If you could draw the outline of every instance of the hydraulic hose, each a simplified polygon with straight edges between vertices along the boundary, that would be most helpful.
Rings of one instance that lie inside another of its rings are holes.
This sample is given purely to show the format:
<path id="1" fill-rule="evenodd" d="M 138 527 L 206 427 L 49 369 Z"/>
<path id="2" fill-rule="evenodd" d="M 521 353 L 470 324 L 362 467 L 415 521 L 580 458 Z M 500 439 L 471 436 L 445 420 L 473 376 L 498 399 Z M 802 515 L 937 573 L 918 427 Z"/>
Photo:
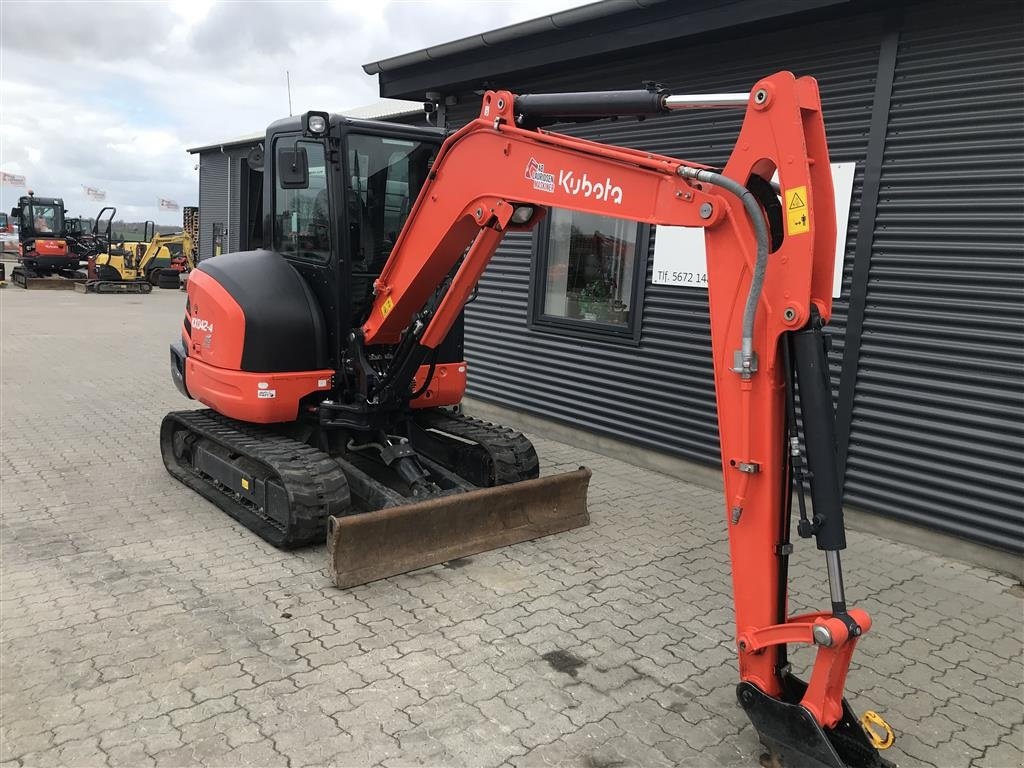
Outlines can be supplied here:
<path id="1" fill-rule="evenodd" d="M 677 173 L 681 176 L 717 186 L 730 192 L 740 199 L 747 213 L 756 237 L 756 256 L 754 269 L 743 313 L 742 326 L 740 373 L 746 379 L 754 372 L 753 333 L 756 312 L 763 287 L 769 252 L 770 235 L 761 209 L 754 195 L 740 183 L 721 174 L 706 170 L 684 166 L 680 166 Z"/>

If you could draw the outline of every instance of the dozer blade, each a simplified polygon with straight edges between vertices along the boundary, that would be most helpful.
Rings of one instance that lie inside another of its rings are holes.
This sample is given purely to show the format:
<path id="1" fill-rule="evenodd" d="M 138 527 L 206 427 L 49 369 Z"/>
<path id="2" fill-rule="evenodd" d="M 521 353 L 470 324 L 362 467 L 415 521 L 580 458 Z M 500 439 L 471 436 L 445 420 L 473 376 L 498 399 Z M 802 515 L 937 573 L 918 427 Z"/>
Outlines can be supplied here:
<path id="1" fill-rule="evenodd" d="M 582 468 L 572 472 L 457 494 L 355 515 L 330 518 L 328 533 L 328 552 L 331 574 L 337 587 L 347 588 L 478 553 L 584 526 L 590 523 L 586 500 L 590 469 Z"/>

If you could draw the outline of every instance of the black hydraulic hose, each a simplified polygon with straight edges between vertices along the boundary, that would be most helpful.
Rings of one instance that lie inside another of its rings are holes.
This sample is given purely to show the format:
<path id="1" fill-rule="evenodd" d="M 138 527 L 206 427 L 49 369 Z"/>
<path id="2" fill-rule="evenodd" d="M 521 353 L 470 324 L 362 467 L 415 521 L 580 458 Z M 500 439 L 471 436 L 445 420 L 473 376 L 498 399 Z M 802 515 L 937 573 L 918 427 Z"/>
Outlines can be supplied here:
<path id="1" fill-rule="evenodd" d="M 807 477 L 801 447 L 795 395 L 795 377 L 792 358 L 792 337 L 787 333 L 782 339 L 782 353 L 784 369 L 786 394 L 786 415 L 787 429 L 785 450 L 790 470 L 790 486 L 787 491 L 791 503 L 791 496 L 795 492 L 798 500 L 800 521 L 798 525 L 798 533 L 805 538 L 811 535 L 812 523 L 808 517 L 806 503 L 804 484 Z"/>
<path id="2" fill-rule="evenodd" d="M 795 408 L 787 407 L 782 438 L 785 476 L 781 485 L 783 515 L 780 522 L 779 541 L 777 551 L 779 562 L 776 590 L 776 623 L 780 625 L 785 623 L 788 617 L 788 603 L 787 599 L 789 566 L 789 556 L 792 550 L 791 536 L 792 503 L 795 469 L 793 465 L 791 434 L 796 430 L 795 415 Z M 783 356 L 784 376 L 788 400 L 792 401 L 792 374 L 789 356 L 788 341 L 783 339 Z M 788 647 L 784 643 L 777 646 L 777 669 L 780 676 L 788 663 Z"/>
<path id="3" fill-rule="evenodd" d="M 424 394 L 428 389 L 434 375 L 436 367 L 438 354 L 438 350 L 436 347 L 431 358 L 427 374 L 422 385 L 419 389 L 412 393 L 411 400 L 415 400 Z"/>
<path id="4" fill-rule="evenodd" d="M 757 246 L 755 265 L 743 313 L 742 328 L 740 372 L 744 378 L 749 378 L 754 369 L 753 332 L 756 311 L 763 288 L 769 251 L 770 237 L 767 225 L 762 211 L 754 195 L 740 183 L 721 174 L 706 170 L 684 166 L 680 166 L 677 173 L 681 176 L 717 186 L 730 192 L 740 199 L 743 204 L 755 233 Z"/>

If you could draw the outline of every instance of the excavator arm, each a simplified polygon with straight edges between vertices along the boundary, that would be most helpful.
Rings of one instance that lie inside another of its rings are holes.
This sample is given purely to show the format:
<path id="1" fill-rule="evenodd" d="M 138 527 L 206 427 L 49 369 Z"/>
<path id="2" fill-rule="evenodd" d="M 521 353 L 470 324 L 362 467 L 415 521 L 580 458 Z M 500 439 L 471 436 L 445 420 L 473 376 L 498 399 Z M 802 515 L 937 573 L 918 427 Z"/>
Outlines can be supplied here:
<path id="1" fill-rule="evenodd" d="M 426 356 L 445 339 L 506 231 L 532 229 L 549 206 L 666 226 L 702 227 L 705 231 L 714 364 L 741 683 L 736 692 L 767 748 L 787 766 L 886 766 L 842 697 L 854 644 L 872 625 L 865 611 L 846 606 L 839 553 L 846 545 L 835 462 L 834 427 L 822 325 L 830 317 L 836 222 L 826 138 L 816 80 L 781 72 L 757 82 L 749 94 L 683 98 L 657 91 L 518 96 L 503 90 L 486 92 L 479 118 L 448 137 L 375 285 L 373 306 L 355 342 L 364 346 L 396 345 L 403 357 L 392 369 L 394 380 L 375 383 L 379 392 L 404 390 Z M 734 151 L 722 171 L 647 152 L 609 146 L 529 127 L 558 119 L 666 113 L 680 108 L 744 106 L 746 113 Z M 790 551 L 790 506 L 795 490 L 801 506 L 800 532 L 825 552 L 832 607 L 827 611 L 792 618 L 787 611 L 787 564 Z M 814 644 L 818 654 L 807 684 L 789 674 L 787 644 Z M 807 517 L 803 501 L 804 479 L 810 482 L 814 517 Z M 755 193 L 768 187 L 777 171 L 778 196 Z"/>

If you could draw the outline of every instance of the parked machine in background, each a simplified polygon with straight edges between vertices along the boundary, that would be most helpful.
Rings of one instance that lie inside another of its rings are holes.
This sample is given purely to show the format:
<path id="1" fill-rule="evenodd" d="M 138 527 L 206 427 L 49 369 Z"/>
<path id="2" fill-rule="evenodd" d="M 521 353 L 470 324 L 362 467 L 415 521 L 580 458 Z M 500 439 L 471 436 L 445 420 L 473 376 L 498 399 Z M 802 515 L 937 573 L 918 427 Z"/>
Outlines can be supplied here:
<path id="1" fill-rule="evenodd" d="M 72 276 L 78 267 L 79 261 L 77 254 L 70 250 L 64 235 L 64 222 L 65 210 L 62 198 L 36 197 L 31 189 L 27 195 L 20 197 L 17 206 L 11 210 L 10 215 L 18 224 L 18 265 L 12 270 L 11 281 L 25 287 L 29 278 L 56 276 Z"/>
<path id="2" fill-rule="evenodd" d="M 65 222 L 64 232 L 69 249 L 78 256 L 80 261 L 84 261 L 99 254 L 110 250 L 112 243 L 111 231 L 113 218 L 116 213 L 116 207 L 104 207 L 99 212 L 89 227 L 81 217 L 68 218 Z"/>
<path id="3" fill-rule="evenodd" d="M 143 223 L 142 241 L 130 240 L 115 243 L 111 234 L 116 208 L 104 207 L 97 216 L 92 228 L 91 237 L 99 246 L 90 267 L 77 270 L 76 277 L 86 281 L 83 290 L 89 293 L 150 293 L 153 287 L 179 288 L 181 274 L 193 268 L 195 248 L 192 237 L 188 233 L 156 234 L 156 224 L 150 219 Z"/>
<path id="4" fill-rule="evenodd" d="M 194 249 L 191 237 L 186 232 L 162 235 L 152 235 L 147 243 L 127 243 L 114 246 L 108 251 L 97 255 L 95 263 L 95 278 L 87 280 L 86 287 L 89 292 L 104 293 L 149 293 L 153 287 L 178 288 L 181 273 L 194 268 Z M 79 270 L 78 277 L 88 277 L 86 270 Z"/>
<path id="5" fill-rule="evenodd" d="M 836 467 L 834 417 L 822 326 L 831 314 L 836 227 L 831 174 L 817 81 L 782 72 L 760 80 L 749 94 L 672 95 L 658 88 L 624 92 L 521 95 L 486 91 L 479 117 L 454 134 L 314 112 L 272 123 L 266 134 L 264 217 L 272 250 L 233 253 L 204 260 L 190 277 L 181 336 L 171 347 L 171 376 L 179 390 L 212 410 L 171 412 L 161 425 L 161 449 L 168 472 L 275 545 L 286 548 L 326 540 L 335 584 L 345 587 L 586 524 L 587 470 L 538 479 L 538 457 L 527 437 L 510 429 L 476 421 L 446 407 L 459 404 L 466 385 L 460 316 L 490 258 L 507 231 L 530 231 L 551 207 L 661 225 L 699 227 L 705 232 L 712 339 L 739 666 L 738 699 L 768 750 L 767 764 L 812 768 L 891 767 L 876 750 L 891 743 L 891 730 L 871 712 L 885 736 L 858 721 L 842 695 L 854 648 L 872 624 L 865 610 L 847 606 L 840 557 L 846 543 Z M 645 151 L 616 147 L 540 130 L 556 121 L 661 115 L 678 109 L 744 107 L 744 123 L 729 161 L 722 171 Z M 798 534 L 824 551 L 830 610 L 793 616 L 787 606 L 793 496 L 799 503 Z M 792 675 L 787 647 L 794 644 L 817 649 L 808 682 Z M 805 482 L 815 503 L 809 515 L 804 500 Z"/>
<path id="6" fill-rule="evenodd" d="M 16 224 L 14 222 L 14 218 L 5 212 L 0 212 L 0 252 L 7 254 L 16 254 L 18 250 L 18 236 Z"/>

